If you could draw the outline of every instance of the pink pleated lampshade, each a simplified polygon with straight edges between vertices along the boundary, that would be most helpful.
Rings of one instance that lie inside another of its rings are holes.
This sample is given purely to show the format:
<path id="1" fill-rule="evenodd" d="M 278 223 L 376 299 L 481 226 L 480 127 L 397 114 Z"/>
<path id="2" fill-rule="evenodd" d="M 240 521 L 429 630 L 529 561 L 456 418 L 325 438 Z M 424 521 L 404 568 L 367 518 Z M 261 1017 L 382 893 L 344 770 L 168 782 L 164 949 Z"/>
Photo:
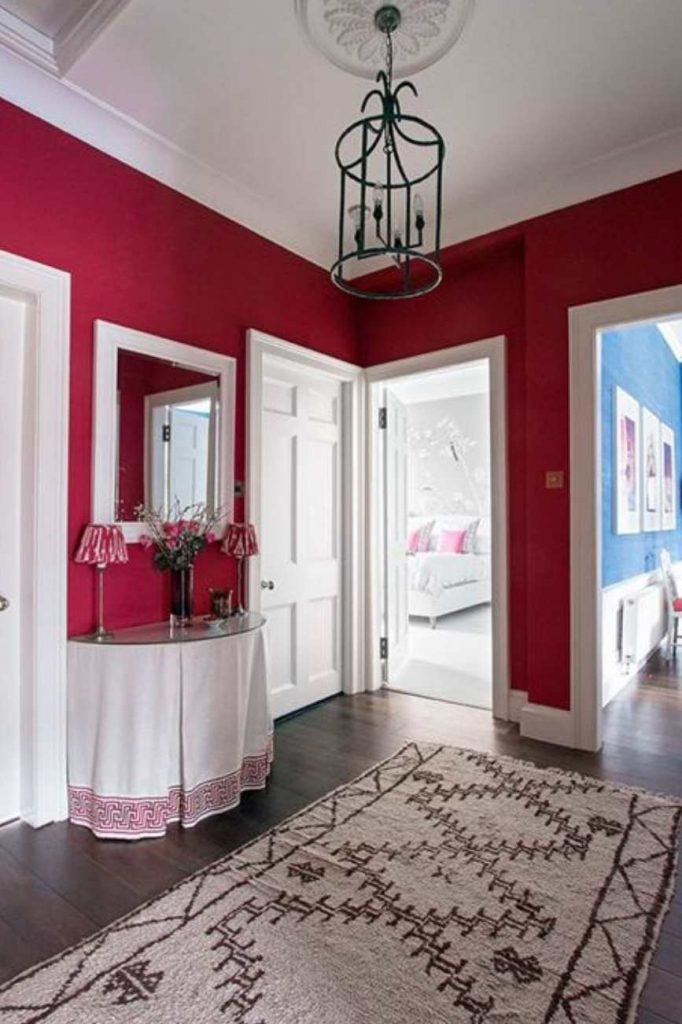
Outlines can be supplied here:
<path id="1" fill-rule="evenodd" d="M 232 523 L 228 525 L 225 538 L 222 545 L 222 550 L 226 553 L 239 558 L 255 555 L 259 552 L 255 528 L 252 524 L 242 523 Z"/>
<path id="2" fill-rule="evenodd" d="M 75 556 L 75 561 L 81 563 L 103 565 L 128 562 L 127 549 L 121 527 L 117 525 L 88 524 L 84 529 L 78 549 Z"/>

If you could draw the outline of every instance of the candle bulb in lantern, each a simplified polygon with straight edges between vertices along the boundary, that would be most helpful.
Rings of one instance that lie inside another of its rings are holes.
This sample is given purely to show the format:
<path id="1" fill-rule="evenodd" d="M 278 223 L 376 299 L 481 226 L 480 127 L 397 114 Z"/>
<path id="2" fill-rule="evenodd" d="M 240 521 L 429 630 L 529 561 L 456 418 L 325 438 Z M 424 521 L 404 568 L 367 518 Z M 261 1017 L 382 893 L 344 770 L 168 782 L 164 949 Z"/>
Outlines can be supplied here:
<path id="1" fill-rule="evenodd" d="M 357 245 L 360 249 L 362 240 L 363 218 L 364 211 L 362 205 L 353 205 L 348 210 L 348 214 L 354 226 L 354 238 Z"/>
<path id="2" fill-rule="evenodd" d="M 373 216 L 377 222 L 381 220 L 383 216 L 383 186 L 378 183 L 374 185 L 373 196 L 374 205 Z"/>
<path id="3" fill-rule="evenodd" d="M 402 232 L 402 228 L 400 220 L 396 219 L 394 227 L 394 248 L 402 248 L 403 242 Z"/>
<path id="4" fill-rule="evenodd" d="M 423 231 L 425 225 L 423 200 L 420 194 L 415 194 L 414 198 L 415 226 L 419 232 Z"/>

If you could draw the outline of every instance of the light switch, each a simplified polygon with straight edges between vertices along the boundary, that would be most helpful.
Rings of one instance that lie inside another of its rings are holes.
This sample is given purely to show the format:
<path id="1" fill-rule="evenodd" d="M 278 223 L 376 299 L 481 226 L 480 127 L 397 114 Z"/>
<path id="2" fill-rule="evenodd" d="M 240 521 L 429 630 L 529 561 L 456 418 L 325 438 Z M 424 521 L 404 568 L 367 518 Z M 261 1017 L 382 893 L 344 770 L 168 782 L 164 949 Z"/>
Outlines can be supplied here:
<path id="1" fill-rule="evenodd" d="M 559 470 L 547 471 L 545 475 L 546 481 L 546 489 L 562 489 L 564 486 L 564 472 Z"/>

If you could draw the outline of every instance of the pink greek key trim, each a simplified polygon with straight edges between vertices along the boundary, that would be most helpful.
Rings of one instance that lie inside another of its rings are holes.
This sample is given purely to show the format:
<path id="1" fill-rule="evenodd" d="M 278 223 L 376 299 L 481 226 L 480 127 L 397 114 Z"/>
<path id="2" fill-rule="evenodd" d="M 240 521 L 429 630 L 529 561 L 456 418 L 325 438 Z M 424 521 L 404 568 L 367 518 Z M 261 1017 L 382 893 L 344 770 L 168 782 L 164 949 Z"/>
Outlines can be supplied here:
<path id="1" fill-rule="evenodd" d="M 103 838 L 138 838 L 160 836 L 164 834 L 169 823 L 178 821 L 185 827 L 192 827 L 206 817 L 229 810 L 238 804 L 243 791 L 264 788 L 273 759 L 273 745 L 271 737 L 265 750 L 260 754 L 245 757 L 239 769 L 227 775 L 203 782 L 186 792 L 180 787 L 171 787 L 165 797 L 101 796 L 88 787 L 68 786 L 69 819 L 72 823 L 88 827 L 97 836 Z"/>

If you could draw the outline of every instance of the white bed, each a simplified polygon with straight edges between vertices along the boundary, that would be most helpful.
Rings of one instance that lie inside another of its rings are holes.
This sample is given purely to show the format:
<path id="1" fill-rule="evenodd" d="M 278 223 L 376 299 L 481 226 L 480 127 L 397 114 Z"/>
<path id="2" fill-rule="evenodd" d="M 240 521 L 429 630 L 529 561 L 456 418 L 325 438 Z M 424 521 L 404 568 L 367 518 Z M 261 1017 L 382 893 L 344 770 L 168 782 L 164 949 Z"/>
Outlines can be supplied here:
<path id="1" fill-rule="evenodd" d="M 449 517 L 435 518 L 430 544 L 433 550 L 415 552 L 408 555 L 408 610 L 410 617 L 427 617 L 432 627 L 436 627 L 438 617 L 491 601 L 490 520 L 482 518 L 473 540 L 473 550 L 461 553 L 444 553 L 436 551 L 440 529 L 465 528 L 473 517 Z"/>

